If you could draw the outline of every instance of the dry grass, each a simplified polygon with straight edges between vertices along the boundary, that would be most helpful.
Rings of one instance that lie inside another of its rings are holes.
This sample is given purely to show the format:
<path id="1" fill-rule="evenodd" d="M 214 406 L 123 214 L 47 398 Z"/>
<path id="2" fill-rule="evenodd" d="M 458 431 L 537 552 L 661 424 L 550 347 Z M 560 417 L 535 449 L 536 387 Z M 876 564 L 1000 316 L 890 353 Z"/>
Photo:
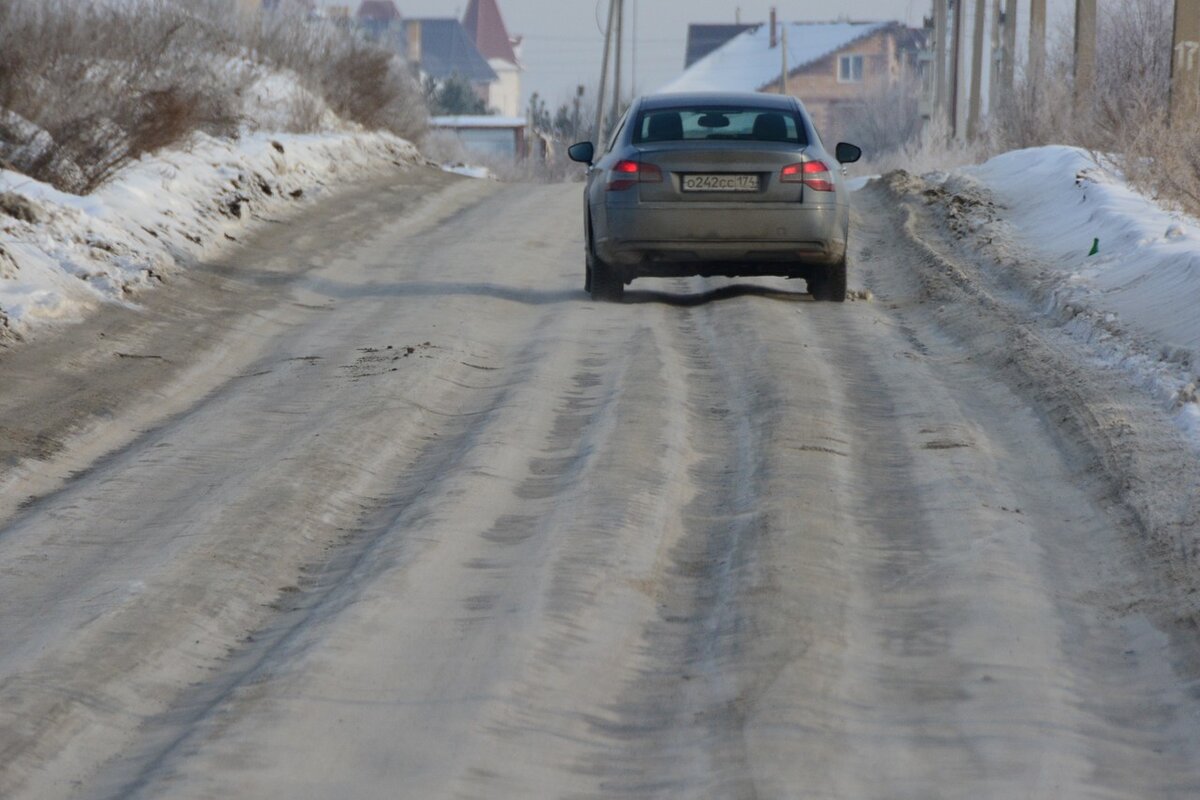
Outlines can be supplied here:
<path id="1" fill-rule="evenodd" d="M 144 153 L 174 143 L 192 131 L 200 130 L 217 135 L 233 135 L 237 131 L 236 77 L 215 71 L 211 55 L 219 44 L 198 20 L 174 6 L 150 3 L 132 15 L 125 7 L 67 3 L 62 0 L 37 5 L 29 0 L 0 0 L 0 107 L 37 126 L 49 136 L 45 146 L 27 154 L 28 162 L 17 166 L 68 191 L 90 192 L 122 165 Z"/>
<path id="2" fill-rule="evenodd" d="M 1020 74 L 1014 93 L 993 105 L 985 135 L 971 143 L 954 141 L 941 126 L 929 126 L 914 136 L 904 125 L 903 106 L 912 109 L 908 88 L 869 97 L 857 130 L 870 163 L 863 168 L 883 172 L 898 165 L 915 172 L 949 169 L 1013 149 L 1055 144 L 1080 146 L 1095 153 L 1098 160 L 1121 169 L 1133 186 L 1167 206 L 1200 216 L 1200 132 L 1189 126 L 1168 126 L 1170 60 L 1172 51 L 1172 0 L 1100 0 L 1096 87 L 1089 102 L 1076 104 L 1073 89 L 1073 29 L 1065 21 L 1052 31 L 1047 58 L 1041 76 Z"/>
<path id="3" fill-rule="evenodd" d="M 901 152 L 911 147 L 921 138 L 922 122 L 918 106 L 920 87 L 912 80 L 903 80 L 892 86 L 881 86 L 869 91 L 862 104 L 849 105 L 838 113 L 835 126 L 835 138 L 855 143 L 877 158 Z"/>
<path id="4" fill-rule="evenodd" d="M 953 139 L 948 125 L 926 124 L 920 133 L 898 147 L 880 152 L 864 148 L 864 159 L 852 167 L 853 174 L 860 175 L 885 174 L 899 168 L 917 174 L 947 171 L 960 167 L 979 163 L 994 153 L 988 141 L 982 141 L 974 143 Z"/>
<path id="5" fill-rule="evenodd" d="M 1145 120 L 1136 130 L 1131 130 L 1128 146 L 1111 158 L 1135 188 L 1167 207 L 1182 211 L 1200 219 L 1200 130 L 1183 126 L 1171 127 L 1164 115 Z"/>
<path id="6" fill-rule="evenodd" d="M 1094 152 L 1097 160 L 1119 168 L 1134 187 L 1163 204 L 1200 217 L 1200 131 L 1189 125 L 1169 125 L 1170 62 L 1173 37 L 1172 0 L 1102 0 L 1099 19 L 1096 88 L 1087 102 L 1075 102 L 1072 71 L 1072 32 L 1064 27 L 1057 30 L 1044 80 L 1024 80 L 1012 100 L 1001 106 L 990 131 L 994 150 L 1047 144 L 1071 144 Z"/>
<path id="7" fill-rule="evenodd" d="M 238 16 L 231 0 L 127 0 L 119 3 L 82 0 L 0 0 L 0 156 L 22 171 L 68 192 L 89 193 L 124 165 L 148 152 L 178 144 L 197 131 L 228 138 L 239 134 L 243 95 L 249 83 L 268 70 L 288 69 L 310 94 L 296 99 L 289 129 L 313 130 L 321 123 L 322 103 L 346 120 L 415 139 L 423 130 L 425 114 L 419 90 L 395 56 L 333 25 L 308 23 L 302 16 L 280 12 L 260 19 Z"/>
<path id="8" fill-rule="evenodd" d="M 265 17 L 247 29 L 243 26 L 239 35 L 258 60 L 296 74 L 307 88 L 341 118 L 374 129 L 388 130 L 410 140 L 417 140 L 424 134 L 428 117 L 422 92 L 405 64 L 393 53 L 331 24 L 313 24 L 296 14 L 279 13 Z M 223 0 L 209 0 L 221 6 Z"/>

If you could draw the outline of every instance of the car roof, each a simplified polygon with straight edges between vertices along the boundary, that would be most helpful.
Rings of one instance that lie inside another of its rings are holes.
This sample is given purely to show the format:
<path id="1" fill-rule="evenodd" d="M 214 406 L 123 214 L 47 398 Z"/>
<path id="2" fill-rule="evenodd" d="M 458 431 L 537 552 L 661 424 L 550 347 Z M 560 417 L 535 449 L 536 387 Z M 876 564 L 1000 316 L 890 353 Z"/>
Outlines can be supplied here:
<path id="1" fill-rule="evenodd" d="M 694 92 L 690 93 L 655 94 L 644 96 L 641 100 L 641 110 L 650 110 L 688 106 L 747 106 L 791 111 L 795 109 L 797 101 L 792 96 L 776 94 L 747 92 Z"/>

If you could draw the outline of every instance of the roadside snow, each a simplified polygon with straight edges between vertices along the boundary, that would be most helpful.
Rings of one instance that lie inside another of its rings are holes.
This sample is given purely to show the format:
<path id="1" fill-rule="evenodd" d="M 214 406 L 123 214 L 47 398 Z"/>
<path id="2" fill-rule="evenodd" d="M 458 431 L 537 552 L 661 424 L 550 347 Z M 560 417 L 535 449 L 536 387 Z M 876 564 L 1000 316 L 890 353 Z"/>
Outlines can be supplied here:
<path id="1" fill-rule="evenodd" d="M 1200 407 L 1196 401 L 1200 353 L 1200 221 L 1166 210 L 1130 187 L 1120 173 L 1077 148 L 1055 146 L 1009 152 L 978 166 L 962 170 L 960 174 L 986 188 L 999 209 L 999 220 L 978 231 L 979 236 L 1006 242 L 1033 258 L 1043 267 L 1038 294 L 1049 304 L 1047 311 L 1063 320 L 1068 331 L 1095 344 L 1107 366 L 1122 369 L 1145 388 L 1155 393 L 1178 421 L 1200 444 Z"/>
<path id="2" fill-rule="evenodd" d="M 301 120 L 312 127 L 301 130 L 330 131 L 344 130 L 346 126 L 328 107 L 322 98 L 307 89 L 295 75 L 287 71 L 274 71 L 260 74 L 249 84 L 243 94 L 243 116 L 251 130 L 274 131 L 295 129 L 290 127 Z"/>
<path id="3" fill-rule="evenodd" d="M 421 156 L 409 142 L 385 133 L 342 132 L 307 135 L 248 133 L 236 141 L 197 136 L 188 150 L 167 152 L 143 159 L 122 171 L 118 178 L 87 197 L 65 194 L 16 172 L 0 169 L 0 338 L 25 336 L 33 327 L 51 320 L 77 320 L 102 302 L 127 301 L 140 290 L 166 278 L 171 272 L 194 260 L 212 257 L 263 216 L 317 195 L 333 185 L 370 176 L 385 164 L 417 163 Z"/>
<path id="4" fill-rule="evenodd" d="M 480 179 L 489 179 L 494 180 L 495 176 L 487 166 L 477 166 L 461 163 L 455 163 L 453 164 L 443 164 L 441 167 L 443 171 L 454 174 L 471 178 Z"/>

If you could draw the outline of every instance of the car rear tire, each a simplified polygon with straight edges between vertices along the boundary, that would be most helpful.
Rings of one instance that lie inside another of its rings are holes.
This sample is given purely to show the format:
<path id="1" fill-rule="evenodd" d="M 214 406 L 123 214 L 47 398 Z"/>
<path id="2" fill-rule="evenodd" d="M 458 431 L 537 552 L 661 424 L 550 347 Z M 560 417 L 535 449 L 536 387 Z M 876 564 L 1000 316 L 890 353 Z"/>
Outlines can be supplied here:
<path id="1" fill-rule="evenodd" d="M 624 289 L 624 283 L 621 277 L 609 266 L 593 257 L 590 261 L 589 276 L 589 292 L 594 300 L 614 302 L 619 302 L 623 299 Z"/>
<path id="2" fill-rule="evenodd" d="M 847 268 L 845 258 L 837 264 L 830 266 L 811 276 L 808 281 L 810 291 L 814 300 L 824 302 L 844 302 L 847 297 Z"/>
<path id="3" fill-rule="evenodd" d="M 624 282 L 616 272 L 596 256 L 592 244 L 590 218 L 587 227 L 587 237 L 585 255 L 585 289 L 594 300 L 619 302 L 623 298 L 624 288 Z"/>

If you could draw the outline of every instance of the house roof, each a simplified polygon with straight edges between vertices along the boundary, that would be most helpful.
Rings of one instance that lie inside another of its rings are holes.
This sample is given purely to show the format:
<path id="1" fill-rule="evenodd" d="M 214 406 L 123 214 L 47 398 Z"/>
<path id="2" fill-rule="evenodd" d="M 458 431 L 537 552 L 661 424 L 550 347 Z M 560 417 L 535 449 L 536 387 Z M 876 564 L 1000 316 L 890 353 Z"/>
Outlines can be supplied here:
<path id="1" fill-rule="evenodd" d="M 661 94 L 699 91 L 756 91 L 779 79 L 782 63 L 781 45 L 771 48 L 769 25 L 759 25 L 738 35 L 694 64 L 677 78 L 658 90 Z M 789 74 L 806 66 L 864 37 L 898 25 L 893 22 L 838 22 L 834 23 L 786 23 Z"/>
<path id="2" fill-rule="evenodd" d="M 357 12 L 357 18 L 362 21 L 389 23 L 400 19 L 401 15 L 393 0 L 362 0 Z"/>
<path id="3" fill-rule="evenodd" d="M 406 27 L 416 24 L 420 26 L 421 46 L 420 68 L 424 73 L 436 79 L 444 79 L 456 75 L 473 82 L 489 83 L 497 80 L 498 76 L 478 50 L 459 21 L 453 18 L 406 20 Z"/>
<path id="4" fill-rule="evenodd" d="M 685 59 L 685 69 L 692 66 L 696 62 L 740 34 L 757 26 L 753 24 L 691 24 L 688 28 L 688 32 Z"/>
<path id="5" fill-rule="evenodd" d="M 514 64 L 518 63 L 513 47 L 513 42 L 504 23 L 495 0 L 470 0 L 462 24 L 480 52 L 487 59 L 501 59 Z"/>

